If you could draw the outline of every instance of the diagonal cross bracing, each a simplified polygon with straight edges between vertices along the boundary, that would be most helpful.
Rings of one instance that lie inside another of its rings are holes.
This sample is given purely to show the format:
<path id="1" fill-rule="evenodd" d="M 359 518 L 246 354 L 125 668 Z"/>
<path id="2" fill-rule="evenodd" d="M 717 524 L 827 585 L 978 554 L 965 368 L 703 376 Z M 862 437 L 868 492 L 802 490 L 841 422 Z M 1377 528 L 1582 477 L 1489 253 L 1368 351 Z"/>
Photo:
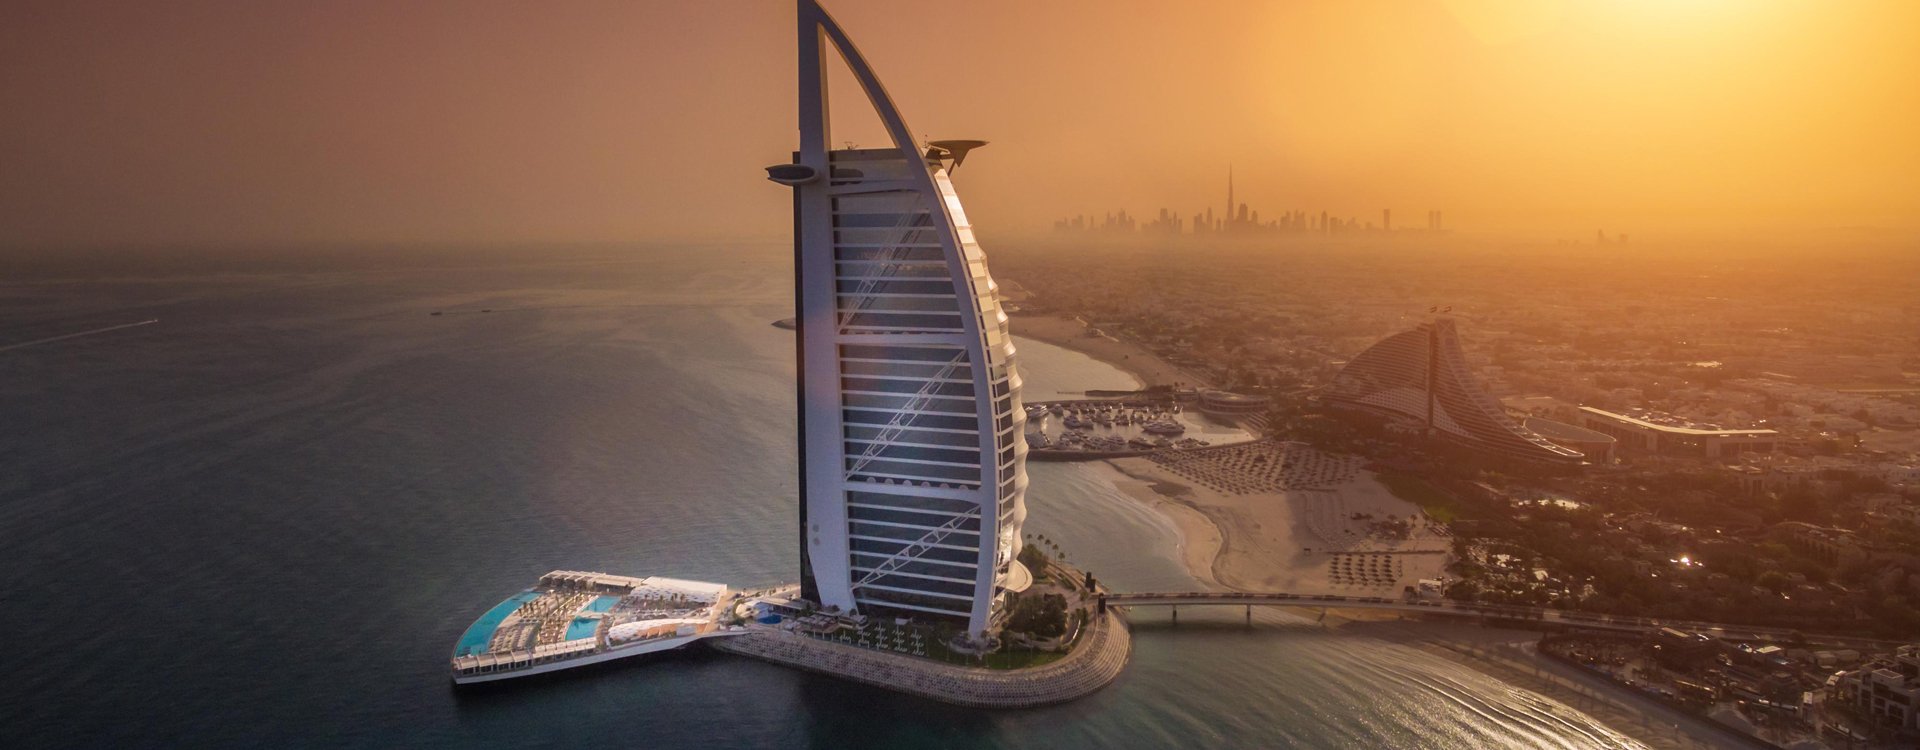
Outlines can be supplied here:
<path id="1" fill-rule="evenodd" d="M 852 467 L 847 470 L 846 476 L 850 480 L 911 427 L 919 412 L 931 399 L 932 393 L 948 380 L 957 368 L 966 361 L 967 353 L 962 349 L 940 371 L 936 372 L 904 406 L 895 413 L 887 425 L 878 433 Z"/>
<path id="2" fill-rule="evenodd" d="M 875 298 L 872 291 L 881 283 L 896 274 L 902 263 L 907 241 L 920 226 L 918 219 L 925 215 L 920 208 L 917 195 L 914 204 L 909 210 L 903 212 L 892 229 L 898 239 L 892 243 L 880 254 L 882 261 L 877 272 L 862 281 L 854 293 L 855 300 L 852 306 L 841 313 L 839 329 L 841 334 L 846 334 L 854 317 L 868 308 Z"/>
<path id="3" fill-rule="evenodd" d="M 957 515 L 940 526 L 932 529 L 916 541 L 903 547 L 899 551 L 888 557 L 853 584 L 851 588 L 856 590 L 889 573 L 917 559 L 919 554 L 923 553 L 955 531 L 968 519 L 980 519 L 978 512 Z"/>

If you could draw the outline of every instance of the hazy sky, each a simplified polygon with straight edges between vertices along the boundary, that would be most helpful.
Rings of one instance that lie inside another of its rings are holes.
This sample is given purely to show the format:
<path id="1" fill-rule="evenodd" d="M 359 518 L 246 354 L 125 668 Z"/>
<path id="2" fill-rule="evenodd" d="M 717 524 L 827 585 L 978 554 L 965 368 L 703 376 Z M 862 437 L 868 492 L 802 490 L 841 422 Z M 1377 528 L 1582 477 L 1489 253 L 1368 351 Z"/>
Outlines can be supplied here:
<path id="1" fill-rule="evenodd" d="M 1124 208 L 1143 215 L 1167 206 L 1187 215 L 1224 203 L 1224 172 L 1233 165 L 1240 197 L 1258 209 L 1304 208 L 1375 220 L 1384 206 L 1411 221 L 1438 207 L 1458 229 L 1589 237 L 1594 227 L 1652 237 L 1662 233 L 1854 226 L 1920 228 L 1920 3 L 1912 0 L 1444 0 L 1281 2 L 827 0 L 920 134 L 991 140 L 956 176 L 970 214 L 988 239 L 1044 231 L 1056 216 Z M 788 191 L 765 181 L 759 167 L 786 160 L 795 136 L 792 11 L 786 0 L 690 2 L 10 2 L 0 9 L 0 244 L 44 248 L 94 244 L 597 241 L 779 238 L 790 230 Z M 836 139 L 880 146 L 879 132 L 862 121 L 836 129 Z M 841 85 L 835 105 L 853 123 L 856 89 Z"/>

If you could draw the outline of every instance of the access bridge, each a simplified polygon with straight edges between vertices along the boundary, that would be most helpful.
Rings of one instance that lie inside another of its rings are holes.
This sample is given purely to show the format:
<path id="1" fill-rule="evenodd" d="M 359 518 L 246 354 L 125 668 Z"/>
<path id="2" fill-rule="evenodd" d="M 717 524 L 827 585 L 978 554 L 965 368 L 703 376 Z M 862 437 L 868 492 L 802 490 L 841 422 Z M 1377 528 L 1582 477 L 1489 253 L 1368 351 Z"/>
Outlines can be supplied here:
<path id="1" fill-rule="evenodd" d="M 1888 649 L 1900 642 L 1840 636 L 1817 635 L 1789 629 L 1721 623 L 1621 616 L 1560 610 L 1552 608 L 1475 603 L 1439 600 L 1309 594 L 1249 592 L 1191 592 L 1125 593 L 1109 592 L 1099 596 L 1098 608 L 1161 606 L 1173 607 L 1176 619 L 1178 606 L 1245 606 L 1250 617 L 1252 606 L 1315 608 L 1320 609 L 1365 609 L 1488 620 L 1494 619 L 1543 623 L 1571 629 L 1650 633 L 1666 628 L 1707 634 L 1724 640 L 1787 643 L 1801 638 L 1827 644 L 1868 649 Z"/>

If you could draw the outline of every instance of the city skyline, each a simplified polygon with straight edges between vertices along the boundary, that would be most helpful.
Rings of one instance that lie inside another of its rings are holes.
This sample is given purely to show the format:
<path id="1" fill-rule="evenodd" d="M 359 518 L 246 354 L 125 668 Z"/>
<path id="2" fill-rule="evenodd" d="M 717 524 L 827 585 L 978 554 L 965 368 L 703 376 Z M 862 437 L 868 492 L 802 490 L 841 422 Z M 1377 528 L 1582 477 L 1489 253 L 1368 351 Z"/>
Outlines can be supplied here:
<path id="1" fill-rule="evenodd" d="M 1277 219 L 1270 215 L 1263 223 L 1260 211 L 1250 203 L 1235 200 L 1232 167 L 1228 166 L 1226 200 L 1223 212 L 1216 217 L 1211 206 L 1189 217 L 1183 217 L 1178 210 L 1161 207 L 1157 215 L 1144 223 L 1125 209 L 1105 212 L 1101 217 L 1079 214 L 1054 220 L 1054 233 L 1088 232 L 1119 233 L 1139 233 L 1152 236 L 1226 236 L 1244 238 L 1360 236 L 1393 233 L 1392 208 L 1381 209 L 1379 225 L 1352 215 L 1344 217 L 1327 210 L 1314 211 L 1290 209 L 1282 212 Z M 1418 231 L 1432 238 L 1444 234 L 1444 213 L 1437 209 L 1428 209 L 1424 218 L 1425 224 L 1417 229 L 1401 228 L 1402 235 Z"/>

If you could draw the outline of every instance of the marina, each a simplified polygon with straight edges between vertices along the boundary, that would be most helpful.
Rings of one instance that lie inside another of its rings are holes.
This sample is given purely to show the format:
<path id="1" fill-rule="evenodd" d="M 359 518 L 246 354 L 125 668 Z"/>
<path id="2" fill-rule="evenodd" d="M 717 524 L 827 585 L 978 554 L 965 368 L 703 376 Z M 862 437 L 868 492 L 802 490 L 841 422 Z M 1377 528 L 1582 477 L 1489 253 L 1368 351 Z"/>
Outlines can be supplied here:
<path id="1" fill-rule="evenodd" d="M 1027 404 L 1027 426 L 1025 434 L 1030 458 L 1038 460 L 1090 460 L 1251 443 L 1260 438 L 1254 431 L 1210 416 L 1169 399 L 1091 399 Z"/>

